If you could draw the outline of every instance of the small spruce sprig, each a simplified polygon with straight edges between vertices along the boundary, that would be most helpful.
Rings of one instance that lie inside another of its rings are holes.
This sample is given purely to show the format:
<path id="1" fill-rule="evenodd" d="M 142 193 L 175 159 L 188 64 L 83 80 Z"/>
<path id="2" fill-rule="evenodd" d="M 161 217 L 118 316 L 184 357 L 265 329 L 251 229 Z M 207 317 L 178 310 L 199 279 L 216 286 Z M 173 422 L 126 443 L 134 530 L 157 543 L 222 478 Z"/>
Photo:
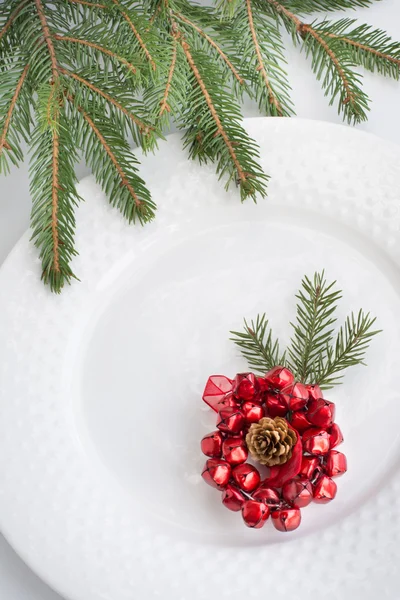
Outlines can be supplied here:
<path id="1" fill-rule="evenodd" d="M 232 331 L 232 341 L 237 345 L 248 362 L 251 369 L 259 373 L 264 373 L 277 365 L 287 366 L 295 375 L 297 380 L 303 383 L 318 384 L 323 389 L 329 389 L 340 383 L 343 377 L 343 371 L 352 366 L 365 365 L 364 358 L 372 338 L 381 331 L 373 328 L 377 319 L 360 309 L 357 314 L 351 313 L 337 331 L 335 314 L 339 300 L 342 298 L 342 292 L 336 289 L 336 281 L 328 283 L 323 272 L 314 274 L 312 279 L 305 276 L 297 296 L 296 319 L 291 325 L 293 332 L 287 351 L 281 352 L 278 340 L 274 338 L 265 315 L 258 315 L 255 321 L 244 321 L 244 331 Z"/>
<path id="2" fill-rule="evenodd" d="M 282 28 L 289 30 L 295 45 L 306 53 L 327 97 L 349 123 L 357 123 L 367 118 L 369 99 L 363 89 L 359 67 L 397 79 L 400 75 L 400 44 L 381 31 L 345 18 L 333 23 L 325 17 L 328 11 L 370 6 L 375 0 L 215 0 L 215 8 L 201 6 L 190 0 L 9 0 L 0 1 L 0 173 L 8 173 L 11 164 L 18 165 L 24 158 L 24 143 L 29 146 L 31 159 L 32 237 L 42 261 L 42 279 L 57 293 L 74 278 L 73 260 L 77 252 L 75 245 L 75 210 L 80 201 L 76 186 L 75 165 L 82 155 L 111 202 L 128 221 L 144 224 L 154 218 L 156 206 L 140 173 L 140 164 L 130 148 L 130 140 L 147 151 L 155 149 L 158 137 L 174 120 L 183 131 L 183 143 L 190 157 L 202 163 L 214 163 L 217 174 L 228 185 L 232 183 L 237 186 L 241 200 L 263 198 L 267 193 L 268 176 L 259 165 L 259 148 L 243 129 L 240 105 L 245 94 L 255 99 L 262 114 L 280 117 L 294 114 L 290 86 L 286 74 Z M 308 22 L 306 16 L 314 11 L 323 13 L 323 20 Z"/>

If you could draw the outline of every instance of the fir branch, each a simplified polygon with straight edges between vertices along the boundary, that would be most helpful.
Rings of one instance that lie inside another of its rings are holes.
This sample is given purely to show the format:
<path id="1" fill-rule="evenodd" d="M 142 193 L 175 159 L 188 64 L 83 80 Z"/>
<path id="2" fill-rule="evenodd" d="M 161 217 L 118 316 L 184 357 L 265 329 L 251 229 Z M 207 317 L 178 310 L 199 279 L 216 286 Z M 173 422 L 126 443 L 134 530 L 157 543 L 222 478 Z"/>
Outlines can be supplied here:
<path id="1" fill-rule="evenodd" d="M 302 281 L 302 287 L 296 297 L 298 301 L 297 306 L 297 319 L 295 324 L 291 324 L 294 330 L 294 336 L 291 340 L 291 344 L 288 350 L 289 360 L 289 366 L 300 381 L 313 383 L 309 377 L 315 373 L 314 363 L 318 360 L 323 360 L 326 349 L 331 344 L 333 333 L 333 326 L 336 320 L 334 316 L 338 301 L 341 297 L 341 292 L 333 290 L 336 282 L 328 284 L 323 273 L 314 273 L 314 277 L 312 281 L 306 276 Z"/>
<path id="2" fill-rule="evenodd" d="M 174 38 L 172 43 L 173 47 L 171 61 L 170 66 L 168 71 L 168 75 L 166 84 L 162 99 L 160 102 L 160 107 L 159 116 L 161 117 L 165 111 L 170 112 L 171 109 L 168 103 L 168 99 L 173 79 L 177 60 L 177 42 L 175 38 Z"/>
<path id="3" fill-rule="evenodd" d="M 62 35 L 54 34 L 53 39 L 58 41 L 84 45 L 89 47 L 116 60 L 125 66 L 131 73 L 136 74 L 138 69 L 132 64 L 124 58 L 120 56 L 114 52 L 96 43 L 83 39 Z"/>
<path id="4" fill-rule="evenodd" d="M 339 10 L 354 9 L 361 7 L 365 7 L 369 6 L 375 2 L 381 0 L 285 0 L 285 5 L 290 10 L 296 13 L 304 14 L 316 12 L 326 12 Z"/>
<path id="5" fill-rule="evenodd" d="M 93 2 L 86 0 L 68 0 L 69 3 L 85 6 L 92 8 L 107 9 L 107 5 L 95 2 Z"/>
<path id="6" fill-rule="evenodd" d="M 178 12 L 171 13 L 180 21 L 188 25 L 207 41 L 207 42 L 219 55 L 223 61 L 231 71 L 233 75 L 240 85 L 244 85 L 244 80 L 239 73 L 226 54 L 218 44 L 202 29 L 182 14 Z"/>
<path id="7" fill-rule="evenodd" d="M 129 26 L 134 35 L 143 51 L 154 72 L 156 69 L 156 64 L 145 43 L 137 28 L 136 28 L 132 18 L 128 13 L 128 11 L 123 9 L 119 0 L 111 0 L 114 4 L 120 10 L 121 14 Z"/>
<path id="8" fill-rule="evenodd" d="M 13 151 L 17 156 L 16 158 L 22 159 L 21 152 L 17 150 L 18 146 L 14 147 L 7 141 L 10 126 L 12 123 L 15 110 L 21 91 L 26 79 L 30 66 L 28 63 L 23 70 L 19 78 L 13 95 L 10 101 L 8 109 L 5 115 L 4 121 L 1 126 L 0 133 L 0 173 L 2 169 L 1 167 L 2 163 L 1 160 L 4 150 L 11 152 Z"/>
<path id="9" fill-rule="evenodd" d="M 0 43 L 2 39 L 11 28 L 19 15 L 25 6 L 29 1 L 30 0 L 21 0 L 17 6 L 9 15 L 5 23 L 0 30 Z"/>
<path id="10" fill-rule="evenodd" d="M 241 349 L 241 353 L 248 362 L 251 369 L 259 373 L 265 373 L 275 366 L 280 365 L 286 365 L 286 360 L 285 353 L 280 352 L 278 340 L 273 339 L 271 330 L 265 314 L 263 315 L 258 315 L 255 322 L 252 320 L 249 325 L 244 319 L 244 332 L 239 332 L 233 331 L 229 332 L 235 337 L 229 338 Z"/>
<path id="11" fill-rule="evenodd" d="M 42 0 L 34 0 L 37 11 L 41 25 L 45 42 L 48 48 L 52 69 L 52 77 L 54 84 L 59 77 L 59 70 L 55 51 L 54 46 L 44 10 Z"/>
<path id="12" fill-rule="evenodd" d="M 372 329 L 377 319 L 371 317 L 369 313 L 364 313 L 361 309 L 356 318 L 353 313 L 346 319 L 345 326 L 340 328 L 334 347 L 328 347 L 326 361 L 318 364 L 314 375 L 316 383 L 320 385 L 323 389 L 329 389 L 340 383 L 343 376 L 342 371 L 352 366 L 360 364 L 365 365 L 364 358 L 372 338 L 381 331 Z"/>

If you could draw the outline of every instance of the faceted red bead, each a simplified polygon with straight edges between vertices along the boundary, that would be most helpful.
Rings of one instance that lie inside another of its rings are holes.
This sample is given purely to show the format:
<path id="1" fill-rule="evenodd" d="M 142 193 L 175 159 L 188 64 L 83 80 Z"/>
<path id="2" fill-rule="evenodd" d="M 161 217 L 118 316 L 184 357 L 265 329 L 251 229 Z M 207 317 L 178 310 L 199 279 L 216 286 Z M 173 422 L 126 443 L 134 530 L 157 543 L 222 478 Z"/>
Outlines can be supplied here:
<path id="1" fill-rule="evenodd" d="M 335 477 L 339 476 L 343 474 L 347 471 L 347 461 L 346 456 L 342 453 L 335 450 L 331 450 L 327 457 L 325 471 L 326 469 L 326 474 L 330 477 Z"/>
<path id="2" fill-rule="evenodd" d="M 264 408 L 258 404 L 249 401 L 242 404 L 241 410 L 244 415 L 247 424 L 254 423 L 260 421 L 260 419 L 264 417 Z"/>
<path id="3" fill-rule="evenodd" d="M 300 473 L 298 474 L 308 479 L 313 479 L 317 469 L 319 466 L 319 461 L 317 457 L 311 456 L 303 456 Z"/>
<path id="4" fill-rule="evenodd" d="M 298 528 L 301 522 L 301 512 L 299 508 L 290 508 L 286 509 L 282 509 L 272 512 L 272 522 L 276 529 L 282 532 L 287 532 L 292 531 Z"/>
<path id="5" fill-rule="evenodd" d="M 232 465 L 236 465 L 244 463 L 248 457 L 248 452 L 247 447 L 245 442 L 242 438 L 232 437 L 227 437 L 223 442 L 222 446 L 222 450 L 225 460 Z"/>
<path id="6" fill-rule="evenodd" d="M 239 488 L 244 491 L 250 493 L 258 487 L 260 483 L 260 475 L 257 469 L 253 466 L 247 463 L 236 466 L 232 471 L 232 476 Z"/>
<path id="7" fill-rule="evenodd" d="M 311 423 L 309 422 L 305 413 L 306 412 L 300 411 L 294 411 L 291 416 L 290 423 L 292 424 L 293 428 L 300 432 L 300 433 L 311 427 Z"/>
<path id="8" fill-rule="evenodd" d="M 276 394 L 271 392 L 266 392 L 266 404 L 268 415 L 273 418 L 277 416 L 281 416 L 281 417 L 285 416 L 288 411 L 288 407 L 286 403 L 280 394 Z"/>
<path id="9" fill-rule="evenodd" d="M 207 483 L 212 487 L 219 489 L 225 488 L 229 481 L 231 474 L 231 466 L 225 461 L 221 459 L 212 458 L 207 460 L 202 474 L 203 479 Z"/>
<path id="10" fill-rule="evenodd" d="M 239 404 L 234 397 L 232 393 L 228 393 L 219 401 L 217 403 L 215 408 L 218 413 L 222 408 L 228 407 L 232 407 L 239 408 Z"/>
<path id="11" fill-rule="evenodd" d="M 228 484 L 224 491 L 222 493 L 222 502 L 229 510 L 237 512 L 240 511 L 245 501 L 245 498 L 238 488 L 232 484 Z"/>
<path id="12" fill-rule="evenodd" d="M 275 509 L 279 506 L 281 502 L 281 498 L 279 494 L 275 488 L 268 487 L 261 485 L 253 494 L 253 499 L 260 501 L 267 505 L 271 510 Z"/>
<path id="13" fill-rule="evenodd" d="M 337 486 L 335 482 L 331 478 L 326 475 L 322 475 L 318 480 L 314 488 L 314 501 L 318 503 L 327 503 L 334 499 L 336 495 L 337 490 Z"/>
<path id="14" fill-rule="evenodd" d="M 242 373 L 236 375 L 233 385 L 233 393 L 235 397 L 241 401 L 249 401 L 259 394 L 259 385 L 257 377 L 252 373 Z"/>
<path id="15" fill-rule="evenodd" d="M 321 386 L 314 384 L 316 385 L 307 385 L 306 387 L 308 391 L 310 400 L 316 400 L 322 398 L 323 398 L 323 393 L 320 387 Z"/>
<path id="16" fill-rule="evenodd" d="M 243 504 L 242 511 L 242 516 L 245 523 L 248 527 L 257 529 L 263 527 L 270 514 L 270 511 L 268 506 L 261 502 L 256 501 L 252 500 L 248 500 Z"/>
<path id="17" fill-rule="evenodd" d="M 330 447 L 333 448 L 337 446 L 343 442 L 343 435 L 338 425 L 334 423 L 330 429 L 329 428 L 330 440 Z"/>
<path id="18" fill-rule="evenodd" d="M 206 384 L 203 394 L 203 401 L 210 406 L 214 410 L 218 412 L 217 403 L 224 398 L 225 394 L 226 394 L 232 391 L 232 386 L 233 382 L 228 378 L 224 376 L 220 375 L 214 375 L 210 376 Z"/>
<path id="19" fill-rule="evenodd" d="M 220 458 L 222 453 L 222 445 L 223 439 L 222 435 L 220 431 L 215 431 L 210 433 L 203 437 L 201 441 L 201 449 L 203 453 L 207 456 L 215 458 Z"/>
<path id="20" fill-rule="evenodd" d="M 303 444 L 303 449 L 310 454 L 315 455 L 323 455 L 327 454 L 330 448 L 330 438 L 329 434 L 325 430 L 318 428 L 312 428 L 305 431 L 302 436 Z"/>
<path id="21" fill-rule="evenodd" d="M 335 404 L 324 399 L 319 399 L 315 400 L 310 400 L 307 411 L 307 417 L 312 424 L 322 428 L 327 429 L 333 424 L 335 416 Z"/>
<path id="22" fill-rule="evenodd" d="M 294 382 L 294 375 L 286 368 L 281 366 L 277 366 L 272 369 L 265 375 L 265 379 L 268 385 L 272 389 L 281 390 Z"/>
<path id="23" fill-rule="evenodd" d="M 289 408 L 290 410 L 295 411 L 300 410 L 305 407 L 309 399 L 309 394 L 307 389 L 305 385 L 301 383 L 297 383 L 286 387 L 283 389 L 281 395 L 284 397 L 285 403 Z"/>
<path id="24" fill-rule="evenodd" d="M 244 416 L 242 412 L 238 409 L 234 407 L 227 407 L 220 410 L 217 422 L 217 428 L 221 431 L 227 433 L 239 433 L 243 429 L 245 422 Z"/>
<path id="25" fill-rule="evenodd" d="M 304 478 L 296 478 L 284 484 L 282 491 L 283 499 L 289 504 L 297 508 L 302 508 L 310 504 L 313 499 L 313 491 L 312 486 L 309 480 Z"/>

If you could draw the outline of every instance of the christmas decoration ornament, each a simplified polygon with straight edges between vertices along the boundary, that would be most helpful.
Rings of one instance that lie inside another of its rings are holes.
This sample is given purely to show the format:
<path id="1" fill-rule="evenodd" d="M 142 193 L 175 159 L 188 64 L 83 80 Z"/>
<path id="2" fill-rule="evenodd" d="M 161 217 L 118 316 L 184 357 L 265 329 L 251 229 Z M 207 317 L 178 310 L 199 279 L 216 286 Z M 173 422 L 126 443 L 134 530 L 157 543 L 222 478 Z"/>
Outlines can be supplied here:
<path id="1" fill-rule="evenodd" d="M 287 353 L 281 356 L 278 343 L 272 341 L 271 332 L 266 337 L 266 320 L 260 318 L 237 337 L 236 343 L 243 349 L 252 366 L 263 365 L 266 358 L 277 363 L 269 368 L 264 376 L 248 372 L 238 374 L 232 379 L 219 375 L 210 376 L 206 384 L 202 400 L 217 413 L 217 430 L 205 435 L 201 441 L 201 450 L 208 458 L 202 473 L 203 479 L 212 487 L 222 492 L 222 505 L 234 512 L 241 511 L 244 524 L 253 529 L 262 529 L 271 514 L 272 525 L 280 532 L 294 531 L 301 523 L 301 510 L 315 502 L 322 504 L 332 501 L 337 494 L 337 483 L 333 480 L 348 471 L 346 456 L 335 448 L 344 441 L 342 433 L 335 421 L 335 404 L 323 397 L 323 388 L 330 389 L 337 380 L 336 374 L 346 367 L 362 362 L 369 342 L 377 332 L 371 330 L 374 320 L 360 311 L 358 319 L 349 318 L 344 329 L 339 330 L 337 341 L 333 340 L 331 326 L 335 303 L 339 296 L 325 281 L 323 275 L 315 274 L 313 282 L 306 278 L 299 296 L 298 321 L 294 326 L 295 336 Z M 257 350 L 262 356 L 256 353 L 254 339 L 259 335 Z M 291 361 L 285 363 L 287 355 Z"/>

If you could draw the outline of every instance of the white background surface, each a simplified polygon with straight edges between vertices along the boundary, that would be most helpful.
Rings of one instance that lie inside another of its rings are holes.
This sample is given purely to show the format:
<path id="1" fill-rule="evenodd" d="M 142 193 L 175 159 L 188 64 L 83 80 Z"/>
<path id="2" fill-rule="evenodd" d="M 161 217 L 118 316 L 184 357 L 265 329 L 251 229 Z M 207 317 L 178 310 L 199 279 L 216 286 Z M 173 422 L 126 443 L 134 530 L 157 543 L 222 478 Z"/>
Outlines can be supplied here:
<path id="1" fill-rule="evenodd" d="M 7 179 L 0 179 L 0 261 L 4 260 L 11 248 L 28 226 L 30 205 L 28 186 L 27 165 L 13 172 Z M 369 122 L 360 126 L 360 128 L 392 141 L 400 143 L 400 115 L 398 109 L 400 105 L 400 84 L 375 75 L 365 74 L 365 89 L 373 100 Z M 289 77 L 293 88 L 293 95 L 298 116 L 341 123 L 341 119 L 337 116 L 335 107 L 329 107 L 320 90 L 320 86 L 309 69 L 306 58 L 288 44 Z M 22 562 L 14 553 L 3 538 L 0 538 L 0 597 L 6 600 L 59 600 L 60 597 L 43 584 Z M 400 39 L 400 0 L 382 0 L 370 9 L 358 9 L 355 15 L 364 21 L 387 30 L 395 39 Z M 256 110 L 248 103 L 244 113 L 249 116 L 257 114 Z M 80 177 L 87 172 L 83 166 L 79 170 Z M 1 290 L 0 294 L 6 294 L 8 290 Z"/>

